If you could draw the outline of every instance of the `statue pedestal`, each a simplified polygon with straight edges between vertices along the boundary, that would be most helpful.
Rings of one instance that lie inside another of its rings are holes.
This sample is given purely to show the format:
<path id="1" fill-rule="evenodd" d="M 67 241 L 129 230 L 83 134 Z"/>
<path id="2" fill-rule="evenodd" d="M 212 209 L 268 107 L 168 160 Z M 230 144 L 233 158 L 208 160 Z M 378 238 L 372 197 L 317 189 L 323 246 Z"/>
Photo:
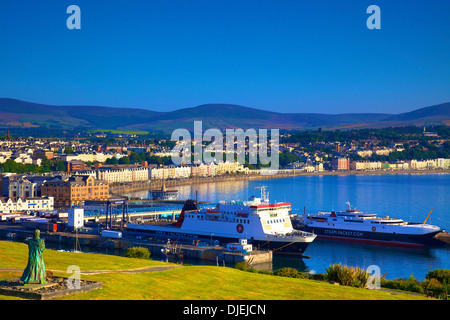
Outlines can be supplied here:
<path id="1" fill-rule="evenodd" d="M 79 288 L 75 289 L 68 288 L 66 280 L 69 278 L 51 276 L 46 279 L 47 283 L 43 284 L 36 282 L 25 284 L 18 278 L 16 278 L 0 281 L 0 294 L 5 295 L 16 296 L 29 299 L 36 299 L 38 300 L 51 299 L 74 294 L 92 291 L 92 290 L 101 289 L 103 283 L 86 280 L 80 280 Z"/>
<path id="2" fill-rule="evenodd" d="M 42 289 L 49 289 L 49 288 L 58 286 L 58 283 L 49 283 L 41 284 L 37 282 L 35 283 L 30 283 L 22 285 L 12 287 L 19 290 L 24 288 L 32 291 L 36 291 Z"/>

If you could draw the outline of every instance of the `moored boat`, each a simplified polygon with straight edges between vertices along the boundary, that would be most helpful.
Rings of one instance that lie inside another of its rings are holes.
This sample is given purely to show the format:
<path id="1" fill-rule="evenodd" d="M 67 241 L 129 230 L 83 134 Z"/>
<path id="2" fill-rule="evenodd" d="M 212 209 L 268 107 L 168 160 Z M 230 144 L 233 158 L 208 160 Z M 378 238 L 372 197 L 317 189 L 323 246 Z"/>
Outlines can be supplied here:
<path id="1" fill-rule="evenodd" d="M 314 214 L 305 215 L 300 219 L 301 225 L 301 229 L 316 234 L 319 238 L 347 240 L 392 245 L 417 246 L 431 245 L 436 246 L 443 245 L 443 242 L 434 237 L 443 230 L 440 227 L 424 223 L 420 223 L 406 222 L 402 219 L 389 217 L 379 217 L 374 213 L 366 213 L 353 208 L 347 203 L 349 208 L 345 211 L 333 212 L 321 212 Z"/>
<path id="2" fill-rule="evenodd" d="M 272 250 L 276 253 L 294 253 L 303 254 L 316 237 L 316 235 L 293 228 L 290 218 L 291 204 L 286 202 L 278 203 L 270 203 L 264 188 L 261 188 L 261 198 L 253 196 L 247 201 L 222 201 L 214 208 L 200 210 L 195 200 L 187 200 L 176 223 L 169 225 L 127 223 L 127 230 L 132 231 L 145 232 L 150 234 L 183 238 L 216 240 L 223 243 L 235 242 L 245 238 L 255 248 Z"/>

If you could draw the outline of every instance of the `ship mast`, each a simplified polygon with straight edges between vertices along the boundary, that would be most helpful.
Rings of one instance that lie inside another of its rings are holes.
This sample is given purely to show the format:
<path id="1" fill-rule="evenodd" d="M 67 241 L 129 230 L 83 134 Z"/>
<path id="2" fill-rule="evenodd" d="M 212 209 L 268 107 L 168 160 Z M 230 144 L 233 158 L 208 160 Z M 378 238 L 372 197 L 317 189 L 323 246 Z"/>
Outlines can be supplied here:
<path id="1" fill-rule="evenodd" d="M 346 203 L 348 206 L 348 210 L 346 211 L 349 211 L 347 212 L 352 211 L 351 205 L 349 201 L 346 202 Z"/>
<path id="2" fill-rule="evenodd" d="M 260 189 L 261 191 L 261 202 L 265 203 L 269 203 L 269 194 L 270 193 L 266 192 L 266 188 L 268 188 L 266 186 L 263 186 L 259 187 L 255 187 L 255 189 Z"/>

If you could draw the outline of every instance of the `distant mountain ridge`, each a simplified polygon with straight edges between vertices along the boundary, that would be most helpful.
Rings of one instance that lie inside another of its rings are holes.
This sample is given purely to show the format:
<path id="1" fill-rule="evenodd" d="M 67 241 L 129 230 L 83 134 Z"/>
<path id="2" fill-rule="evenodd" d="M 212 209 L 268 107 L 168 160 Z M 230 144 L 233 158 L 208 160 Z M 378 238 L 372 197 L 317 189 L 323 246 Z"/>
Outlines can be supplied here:
<path id="1" fill-rule="evenodd" d="M 128 129 L 172 131 L 177 128 L 193 129 L 193 121 L 199 120 L 203 121 L 203 128 L 218 128 L 222 130 L 229 128 L 255 129 L 266 128 L 272 128 L 294 130 L 304 130 L 317 128 L 330 129 L 377 128 L 411 125 L 450 124 L 450 102 L 422 108 L 409 112 L 399 114 L 369 113 L 322 114 L 318 113 L 281 113 L 256 109 L 238 105 L 228 104 L 206 104 L 190 108 L 186 108 L 168 112 L 161 112 L 144 109 L 107 107 L 103 106 L 57 106 L 41 104 L 6 98 L 0 98 L 0 127 L 34 127 L 65 128 L 84 127 L 88 129 Z"/>

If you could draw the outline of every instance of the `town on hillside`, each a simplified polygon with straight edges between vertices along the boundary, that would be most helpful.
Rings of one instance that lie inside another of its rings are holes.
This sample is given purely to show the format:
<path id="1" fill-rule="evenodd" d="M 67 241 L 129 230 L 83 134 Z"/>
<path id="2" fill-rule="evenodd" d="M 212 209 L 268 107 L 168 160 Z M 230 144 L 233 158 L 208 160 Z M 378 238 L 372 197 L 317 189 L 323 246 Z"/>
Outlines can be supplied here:
<path id="1" fill-rule="evenodd" d="M 217 161 L 203 162 L 193 161 L 189 164 L 174 165 L 171 160 L 172 150 L 176 143 L 168 137 L 152 137 L 136 134 L 104 132 L 97 132 L 66 138 L 36 138 L 12 137 L 9 128 L 0 139 L 0 212 L 6 213 L 23 211 L 28 212 L 39 210 L 44 211 L 82 207 L 86 201 L 107 201 L 117 186 L 147 183 L 152 181 L 185 180 L 206 177 L 214 178 L 226 176 L 236 177 L 260 175 L 264 165 L 222 161 L 225 157 L 216 153 Z M 291 174 L 318 174 L 330 172 L 378 172 L 422 170 L 450 170 L 450 131 L 446 125 L 428 128 L 413 127 L 340 131 L 305 131 L 283 132 L 280 136 L 278 173 Z M 245 147 L 246 157 L 253 146 L 251 140 L 247 138 Z"/>

